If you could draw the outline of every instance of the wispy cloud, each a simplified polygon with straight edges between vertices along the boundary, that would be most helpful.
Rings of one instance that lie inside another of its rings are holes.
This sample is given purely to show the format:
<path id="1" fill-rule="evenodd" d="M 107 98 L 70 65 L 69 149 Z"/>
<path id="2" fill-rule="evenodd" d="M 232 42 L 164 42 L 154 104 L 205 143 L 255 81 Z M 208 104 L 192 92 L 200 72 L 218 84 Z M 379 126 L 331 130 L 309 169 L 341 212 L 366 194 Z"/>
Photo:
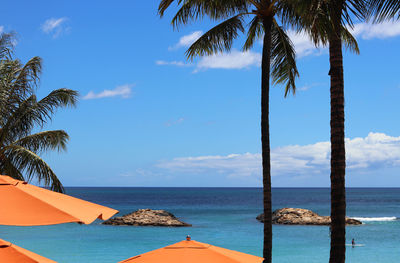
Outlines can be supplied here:
<path id="1" fill-rule="evenodd" d="M 118 175 L 121 177 L 157 177 L 162 176 L 162 175 L 152 171 L 140 168 L 139 168 L 132 172 L 124 172 Z"/>
<path id="2" fill-rule="evenodd" d="M 179 118 L 175 120 L 170 120 L 165 123 L 165 126 L 169 127 L 172 126 L 183 123 L 185 120 L 185 119 L 181 117 L 182 118 Z"/>
<path id="3" fill-rule="evenodd" d="M 312 88 L 316 86 L 320 86 L 324 84 L 321 83 L 314 83 L 310 84 L 306 84 L 302 86 L 296 88 L 296 90 L 303 91 L 307 91 Z"/>
<path id="4" fill-rule="evenodd" d="M 261 158 L 260 154 L 244 153 L 246 154 L 232 154 L 224 156 L 211 156 L 189 157 L 175 158 L 169 161 L 163 161 L 156 165 L 157 167 L 173 172 L 183 173 L 188 174 L 207 173 L 211 172 L 215 173 L 244 176 L 249 176 L 257 174 L 261 171 L 260 166 Z"/>
<path id="5" fill-rule="evenodd" d="M 179 39 L 178 43 L 168 48 L 169 50 L 173 50 L 178 49 L 182 47 L 188 47 L 193 44 L 196 40 L 198 40 L 203 33 L 202 31 L 195 31 L 188 35 L 186 35 L 184 36 Z"/>
<path id="6" fill-rule="evenodd" d="M 102 92 L 96 93 L 92 91 L 91 91 L 86 95 L 82 98 L 85 100 L 96 99 L 111 97 L 116 97 L 127 98 L 131 97 L 133 84 L 124 84 L 126 85 L 117 86 L 115 89 L 111 90 L 103 90 Z"/>
<path id="7" fill-rule="evenodd" d="M 303 85 L 305 86 L 297 87 L 296 90 L 302 91 L 306 91 L 310 89 L 312 87 L 309 85 Z"/>
<path id="8" fill-rule="evenodd" d="M 0 32 L 1 34 L 4 30 L 4 26 L 0 26 Z"/>
<path id="9" fill-rule="evenodd" d="M 42 24 L 41 29 L 44 33 L 52 35 L 53 38 L 56 38 L 62 34 L 62 33 L 70 30 L 70 28 L 65 26 L 65 22 L 69 19 L 65 17 L 61 17 L 63 18 L 51 18 L 47 20 Z"/>
<path id="10" fill-rule="evenodd" d="M 261 155 L 257 153 L 247 153 L 243 154 L 233 154 L 222 156 L 211 156 L 189 157 L 176 158 L 158 163 L 156 167 L 174 173 L 196 174 L 203 173 L 214 173 L 225 174 L 232 177 L 257 177 L 261 175 Z M 383 167 L 389 167 L 400 166 L 400 137 L 394 137 L 381 133 L 369 133 L 367 137 L 363 138 L 346 139 L 347 164 L 348 170 L 357 171 L 379 169 Z M 276 148 L 271 151 L 271 164 L 273 176 L 280 176 L 284 175 L 301 176 L 329 173 L 330 155 L 330 142 L 320 142 L 310 145 L 295 145 Z"/>
<path id="11" fill-rule="evenodd" d="M 186 63 L 185 63 L 181 61 L 168 61 L 158 60 L 157 62 L 156 60 L 156 65 L 165 66 L 165 65 L 169 65 L 181 67 L 189 67 L 193 65 Z"/>

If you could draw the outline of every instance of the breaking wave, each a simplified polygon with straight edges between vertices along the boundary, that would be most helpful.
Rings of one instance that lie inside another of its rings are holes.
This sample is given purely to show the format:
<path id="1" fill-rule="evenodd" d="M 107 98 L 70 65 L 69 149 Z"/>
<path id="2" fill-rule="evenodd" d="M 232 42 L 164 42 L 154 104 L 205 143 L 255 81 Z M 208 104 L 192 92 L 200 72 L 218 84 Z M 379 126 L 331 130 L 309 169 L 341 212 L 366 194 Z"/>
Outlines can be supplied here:
<path id="1" fill-rule="evenodd" d="M 350 217 L 353 219 L 360 220 L 358 221 L 365 222 L 382 221 L 394 221 L 398 219 L 397 217 Z"/>

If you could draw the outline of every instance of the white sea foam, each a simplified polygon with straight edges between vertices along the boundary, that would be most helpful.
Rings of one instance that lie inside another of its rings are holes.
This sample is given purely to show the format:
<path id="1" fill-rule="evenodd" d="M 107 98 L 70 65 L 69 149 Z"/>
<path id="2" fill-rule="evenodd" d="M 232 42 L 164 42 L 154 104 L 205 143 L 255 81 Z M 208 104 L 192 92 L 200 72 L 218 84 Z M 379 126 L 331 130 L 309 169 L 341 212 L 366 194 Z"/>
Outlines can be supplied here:
<path id="1" fill-rule="evenodd" d="M 358 221 L 365 222 L 382 221 L 393 221 L 397 220 L 397 217 L 350 217 L 353 219 L 360 220 Z"/>

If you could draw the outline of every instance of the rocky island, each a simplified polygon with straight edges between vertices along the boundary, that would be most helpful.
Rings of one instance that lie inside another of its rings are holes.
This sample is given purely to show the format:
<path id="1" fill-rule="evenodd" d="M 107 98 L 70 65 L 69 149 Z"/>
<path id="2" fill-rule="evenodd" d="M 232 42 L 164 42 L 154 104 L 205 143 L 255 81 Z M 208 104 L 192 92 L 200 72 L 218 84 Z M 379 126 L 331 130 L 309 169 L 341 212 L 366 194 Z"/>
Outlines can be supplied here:
<path id="1" fill-rule="evenodd" d="M 156 226 L 179 227 L 188 227 L 192 225 L 181 221 L 168 211 L 162 210 L 141 209 L 120 217 L 116 217 L 103 222 L 102 224 L 111 225 L 120 225 L 141 226 Z"/>
<path id="2" fill-rule="evenodd" d="M 314 212 L 310 210 L 298 208 L 283 208 L 274 211 L 272 215 L 272 223 L 275 224 L 298 225 L 330 225 L 331 221 L 330 216 L 321 216 Z M 346 225 L 361 225 L 363 222 L 350 218 L 346 218 Z M 264 222 L 264 214 L 260 214 L 257 218 L 260 222 Z"/>

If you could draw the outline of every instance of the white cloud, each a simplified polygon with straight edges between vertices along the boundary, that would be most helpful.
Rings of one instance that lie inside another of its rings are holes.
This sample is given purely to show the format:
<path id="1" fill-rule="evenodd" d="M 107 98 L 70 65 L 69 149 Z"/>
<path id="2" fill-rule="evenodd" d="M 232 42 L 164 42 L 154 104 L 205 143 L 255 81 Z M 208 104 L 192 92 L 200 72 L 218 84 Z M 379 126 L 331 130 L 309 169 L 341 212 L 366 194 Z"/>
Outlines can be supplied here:
<path id="1" fill-rule="evenodd" d="M 249 51 L 243 52 L 237 50 L 233 50 L 229 53 L 221 53 L 209 56 L 201 57 L 200 61 L 196 64 L 196 71 L 200 70 L 209 69 L 239 69 L 248 68 L 252 66 L 261 66 L 261 54 L 259 53 Z"/>
<path id="2" fill-rule="evenodd" d="M 184 67 L 193 66 L 190 64 L 188 64 L 181 61 L 168 61 L 158 60 L 157 62 L 156 60 L 156 65 L 164 66 L 165 65 L 171 65 L 180 67 Z"/>
<path id="3" fill-rule="evenodd" d="M 176 120 L 171 120 L 165 123 L 165 126 L 169 127 L 175 125 L 179 124 L 183 122 L 184 122 L 185 119 L 181 117 L 182 118 L 180 118 Z"/>
<path id="4" fill-rule="evenodd" d="M 50 34 L 54 37 L 52 38 L 56 38 L 59 36 L 64 32 L 70 30 L 70 28 L 69 27 L 65 27 L 65 23 L 68 19 L 65 17 L 61 17 L 63 18 L 51 18 L 45 21 L 44 24 L 42 24 L 41 28 L 43 32 L 47 34 Z"/>
<path id="5" fill-rule="evenodd" d="M 296 90 L 301 91 L 307 91 L 312 88 L 317 86 L 321 86 L 325 84 L 322 83 L 314 83 L 310 84 L 306 84 L 300 87 L 297 87 Z"/>
<path id="6" fill-rule="evenodd" d="M 400 165 L 400 137 L 392 137 L 387 135 L 383 133 L 371 133 L 365 138 L 356 138 L 352 140 L 346 139 L 346 142 L 348 146 L 347 154 L 349 162 L 348 167 L 351 168 L 369 168 L 385 166 L 396 166 Z"/>
<path id="7" fill-rule="evenodd" d="M 0 32 L 1 34 L 4 30 L 4 26 L 0 26 Z"/>
<path id="8" fill-rule="evenodd" d="M 173 46 L 172 46 L 167 49 L 172 50 L 177 49 L 183 47 L 188 47 L 194 43 L 194 42 L 200 38 L 203 33 L 202 31 L 195 31 L 188 35 L 186 35 L 180 38 L 178 43 Z"/>
<path id="9" fill-rule="evenodd" d="M 309 85 L 304 85 L 304 86 L 296 88 L 296 90 L 302 91 L 306 91 L 310 89 L 312 87 Z"/>
<path id="10" fill-rule="evenodd" d="M 235 177 L 259 177 L 261 174 L 261 154 L 244 153 L 246 154 L 232 154 L 224 156 L 211 156 L 189 157 L 175 158 L 171 160 L 158 163 L 157 167 L 174 173 L 181 172 L 186 174 L 217 173 Z M 298 176 L 304 176 L 322 174 L 329 174 L 330 160 L 330 142 L 319 142 L 311 145 L 293 145 L 276 148 L 271 150 L 271 167 L 273 176 L 289 175 Z M 391 167 L 400 166 L 400 137 L 393 137 L 380 133 L 369 133 L 367 137 L 363 138 L 346 139 L 346 146 L 347 168 L 353 171 L 370 170 L 385 167 Z"/>
<path id="11" fill-rule="evenodd" d="M 244 69 L 249 68 L 253 66 L 261 66 L 261 54 L 259 53 L 249 51 L 243 52 L 237 50 L 233 50 L 229 53 L 221 53 L 208 56 L 201 57 L 199 61 L 195 64 L 191 64 L 185 63 L 181 61 L 166 61 L 160 60 L 156 61 L 156 64 L 162 66 L 166 65 L 182 67 L 195 67 L 194 73 L 200 71 L 210 69 Z"/>
<path id="12" fill-rule="evenodd" d="M 358 36 L 366 40 L 375 38 L 382 39 L 399 36 L 400 34 L 400 21 L 387 21 L 377 24 L 360 23 L 355 25 L 353 29 L 350 29 L 354 36 Z"/>
<path id="13" fill-rule="evenodd" d="M 292 30 L 288 30 L 287 33 L 289 37 L 293 43 L 295 47 L 296 54 L 298 58 L 304 57 L 310 55 L 321 54 L 324 48 L 319 49 L 315 47 L 314 43 L 311 41 L 309 36 L 304 32 L 296 33 L 296 32 Z"/>
<path id="14" fill-rule="evenodd" d="M 128 98 L 131 96 L 132 92 L 132 87 L 135 85 L 129 84 L 124 84 L 126 85 L 117 86 L 115 89 L 111 90 L 105 90 L 97 94 L 92 91 L 91 91 L 86 95 L 82 98 L 86 100 L 92 99 L 96 99 L 110 97 L 115 97 Z"/>
<path id="15" fill-rule="evenodd" d="M 200 58 L 197 64 L 186 63 L 181 61 L 169 61 L 159 60 L 155 63 L 160 66 L 169 65 L 181 67 L 186 67 L 195 66 L 194 72 L 197 72 L 201 70 L 212 69 L 239 69 L 248 68 L 255 65 L 260 67 L 261 61 L 261 54 L 249 51 L 243 52 L 237 50 L 233 50 L 228 53 L 221 53 L 209 56 L 204 56 Z M 203 33 L 202 31 L 195 31 L 190 34 L 184 36 L 180 38 L 178 43 L 171 47 L 169 47 L 169 51 L 183 47 L 188 47 L 196 41 Z"/>

